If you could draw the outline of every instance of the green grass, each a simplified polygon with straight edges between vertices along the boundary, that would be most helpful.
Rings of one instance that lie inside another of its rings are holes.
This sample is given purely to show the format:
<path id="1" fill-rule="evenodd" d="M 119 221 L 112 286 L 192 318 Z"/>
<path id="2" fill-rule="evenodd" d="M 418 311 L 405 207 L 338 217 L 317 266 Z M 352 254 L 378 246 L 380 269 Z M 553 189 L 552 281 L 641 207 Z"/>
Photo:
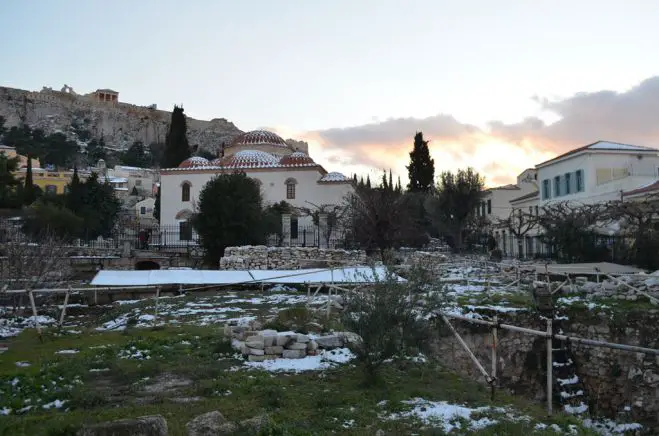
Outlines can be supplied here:
<path id="1" fill-rule="evenodd" d="M 46 332 L 41 343 L 34 330 L 27 330 L 10 341 L 10 348 L 0 360 L 0 407 L 20 408 L 28 398 L 34 405 L 39 397 L 45 402 L 56 399 L 65 400 L 69 411 L 37 409 L 24 414 L 0 417 L 0 435 L 72 435 L 82 424 L 161 413 L 167 420 L 171 435 L 186 435 L 185 422 L 202 413 L 219 409 L 229 420 L 236 421 L 267 413 L 277 431 L 270 434 L 373 434 L 380 428 L 391 434 L 442 434 L 435 431 L 422 429 L 420 424 L 411 419 L 384 421 L 380 416 L 403 411 L 405 406 L 401 401 L 419 397 L 428 400 L 467 403 L 472 407 L 490 405 L 509 405 L 534 420 L 530 423 L 502 421 L 497 425 L 467 434 L 545 434 L 541 431 L 533 432 L 536 420 L 566 426 L 574 421 L 561 415 L 548 420 L 542 408 L 525 400 L 498 393 L 496 401 L 491 403 L 489 389 L 485 386 L 463 379 L 433 363 L 420 364 L 407 361 L 398 361 L 384 366 L 380 383 L 374 386 L 364 386 L 361 368 L 357 365 L 345 365 L 329 371 L 274 375 L 263 371 L 228 371 L 242 362 L 232 358 L 233 352 L 218 327 L 181 326 L 156 329 L 129 329 L 124 332 L 96 332 L 91 330 L 79 335 L 60 335 Z M 145 393 L 144 388 L 165 373 L 188 379 L 191 383 L 174 391 L 155 394 Z M 118 359 L 120 353 L 134 352 L 132 347 L 149 355 L 149 360 Z M 201 397 L 200 401 L 181 404 L 172 400 L 180 397 Z M 63 349 L 79 349 L 79 354 L 59 355 L 54 353 Z M 8 388 L 9 382 L 18 378 L 20 390 Z M 58 381 L 52 389 L 45 393 L 42 387 L 54 380 Z M 16 367 L 17 360 L 31 362 L 30 367 Z M 108 372 L 90 373 L 91 368 L 109 368 Z M 346 421 L 355 423 L 349 428 L 342 427 Z M 385 406 L 377 405 L 383 400 L 388 400 Z"/>

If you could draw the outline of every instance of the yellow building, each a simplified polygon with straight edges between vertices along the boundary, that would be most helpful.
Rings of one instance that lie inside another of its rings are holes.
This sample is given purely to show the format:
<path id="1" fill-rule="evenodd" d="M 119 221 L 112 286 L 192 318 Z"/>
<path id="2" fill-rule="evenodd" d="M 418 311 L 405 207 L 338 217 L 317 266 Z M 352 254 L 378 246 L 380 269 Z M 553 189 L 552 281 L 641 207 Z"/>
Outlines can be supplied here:
<path id="1" fill-rule="evenodd" d="M 32 172 L 33 178 L 33 184 L 40 187 L 44 193 L 55 194 L 61 194 L 65 193 L 65 188 L 71 181 L 73 175 L 73 171 L 61 171 L 53 170 L 51 171 L 39 168 L 33 168 Z M 26 169 L 22 168 L 17 174 L 17 179 L 24 180 L 26 176 Z M 88 174 L 78 173 L 81 181 L 86 180 Z"/>

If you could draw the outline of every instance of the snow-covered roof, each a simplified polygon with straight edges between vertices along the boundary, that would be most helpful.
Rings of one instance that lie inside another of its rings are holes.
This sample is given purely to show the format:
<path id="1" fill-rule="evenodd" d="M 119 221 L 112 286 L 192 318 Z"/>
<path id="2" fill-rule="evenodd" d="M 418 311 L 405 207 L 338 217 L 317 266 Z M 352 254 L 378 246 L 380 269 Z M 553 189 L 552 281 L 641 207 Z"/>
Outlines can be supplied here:
<path id="1" fill-rule="evenodd" d="M 659 153 L 659 150 L 650 147 L 627 144 L 619 143 L 608 141 L 597 141 L 597 142 L 581 147 L 572 150 L 537 165 L 536 168 L 542 167 L 560 159 L 583 152 L 591 151 L 615 151 L 631 153 L 648 153 L 650 152 Z"/>
<path id="2" fill-rule="evenodd" d="M 267 145 L 276 147 L 287 148 L 289 147 L 285 140 L 275 133 L 264 130 L 254 130 L 241 134 L 232 141 L 228 147 L 250 145 Z"/>
<path id="3" fill-rule="evenodd" d="M 127 178 L 119 177 L 108 177 L 108 182 L 111 183 L 127 183 L 128 181 L 128 179 Z"/>
<path id="4" fill-rule="evenodd" d="M 311 157 L 304 153 L 298 151 L 282 157 L 279 162 L 283 166 L 315 166 L 316 164 Z"/>
<path id="5" fill-rule="evenodd" d="M 345 175 L 339 172 L 330 172 L 324 176 L 318 181 L 323 182 L 346 182 L 350 181 Z"/>
<path id="6" fill-rule="evenodd" d="M 179 164 L 178 168 L 189 168 L 202 167 L 209 166 L 210 162 L 205 158 L 198 156 L 192 156 Z"/>
<path id="7" fill-rule="evenodd" d="M 120 271 L 102 270 L 98 272 L 90 284 L 97 286 L 146 286 L 169 285 L 229 285 L 255 283 L 292 284 L 319 283 L 371 283 L 385 279 L 387 275 L 386 267 L 348 267 L 346 268 L 323 269 L 279 270 L 160 270 L 138 271 Z M 399 281 L 405 280 L 398 276 L 394 276 Z"/>
<path id="8" fill-rule="evenodd" d="M 264 151 L 254 150 L 243 150 L 221 160 L 221 166 L 228 168 L 266 168 L 279 166 L 279 159 L 273 155 Z"/>

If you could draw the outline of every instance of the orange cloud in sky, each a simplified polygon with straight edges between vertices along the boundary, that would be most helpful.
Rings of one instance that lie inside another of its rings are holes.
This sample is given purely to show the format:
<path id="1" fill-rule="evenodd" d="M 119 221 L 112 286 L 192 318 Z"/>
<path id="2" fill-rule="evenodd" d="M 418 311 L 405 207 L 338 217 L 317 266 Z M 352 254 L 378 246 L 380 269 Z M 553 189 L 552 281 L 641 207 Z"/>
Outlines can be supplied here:
<path id="1" fill-rule="evenodd" d="M 390 169 L 406 183 L 409 155 L 415 133 L 421 131 L 429 144 L 437 175 L 442 171 L 471 167 L 485 176 L 487 187 L 514 182 L 517 175 L 526 169 L 575 148 L 601 140 L 650 146 L 659 143 L 659 125 L 656 121 L 656 115 L 659 111 L 659 75 L 645 80 L 624 92 L 609 91 L 583 92 L 564 99 L 552 100 L 534 97 L 542 112 L 550 115 L 556 121 L 548 123 L 537 117 L 529 117 L 517 123 L 508 124 L 498 121 L 491 121 L 486 129 L 461 122 L 450 115 L 441 114 L 425 118 L 394 118 L 364 125 L 327 129 L 309 132 L 299 132 L 284 128 L 273 129 L 286 138 L 308 141 L 312 157 L 328 169 L 341 171 L 347 174 L 380 174 L 383 169 Z"/>

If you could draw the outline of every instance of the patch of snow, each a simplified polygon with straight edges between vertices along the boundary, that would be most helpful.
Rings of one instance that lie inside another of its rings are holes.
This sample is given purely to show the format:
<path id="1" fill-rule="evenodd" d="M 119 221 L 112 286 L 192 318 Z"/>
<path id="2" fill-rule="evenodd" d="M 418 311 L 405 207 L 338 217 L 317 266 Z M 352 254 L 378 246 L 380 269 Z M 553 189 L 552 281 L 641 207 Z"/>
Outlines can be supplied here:
<path id="1" fill-rule="evenodd" d="M 17 361 L 15 363 L 17 367 L 27 367 L 31 366 L 31 363 L 23 361 Z"/>
<path id="2" fill-rule="evenodd" d="M 55 354 L 75 354 L 79 353 L 79 350 L 73 349 L 63 349 L 65 350 L 60 350 L 55 352 Z"/>
<path id="3" fill-rule="evenodd" d="M 93 368 L 88 371 L 92 373 L 101 372 L 107 372 L 111 370 L 108 368 Z"/>
<path id="4" fill-rule="evenodd" d="M 601 435 L 606 436 L 611 436 L 623 434 L 630 431 L 638 431 L 644 427 L 638 423 L 625 423 L 619 424 L 611 420 L 606 419 L 604 420 L 583 419 L 583 426 L 595 431 Z"/>
<path id="5" fill-rule="evenodd" d="M 579 379 L 576 375 L 572 377 L 567 379 L 562 379 L 558 378 L 557 381 L 561 386 L 569 385 L 578 383 Z"/>
<path id="6" fill-rule="evenodd" d="M 327 351 L 325 349 L 315 356 L 308 356 L 298 359 L 287 359 L 281 358 L 259 362 L 245 362 L 244 365 L 251 368 L 260 369 L 273 372 L 291 372 L 296 373 L 308 371 L 320 371 L 331 368 L 337 364 L 342 364 L 348 362 L 356 357 L 348 348 L 341 348 Z"/>
<path id="7" fill-rule="evenodd" d="M 572 406 L 568 404 L 564 405 L 564 409 L 566 413 L 571 414 L 580 414 L 584 413 L 588 410 L 588 406 L 582 402 L 577 406 Z"/>
<path id="8" fill-rule="evenodd" d="M 420 398 L 415 398 L 402 403 L 413 406 L 409 411 L 391 414 L 387 419 L 395 420 L 396 419 L 412 417 L 418 419 L 425 424 L 437 424 L 441 423 L 441 427 L 445 433 L 450 433 L 455 430 L 478 430 L 497 423 L 497 421 L 487 417 L 476 419 L 471 418 L 472 413 L 480 413 L 492 411 L 505 413 L 506 409 L 496 409 L 488 407 L 472 408 L 453 404 L 443 401 L 438 402 L 430 401 Z M 461 419 L 467 421 L 466 428 L 462 427 Z"/>
<path id="9" fill-rule="evenodd" d="M 59 400 L 57 399 L 53 401 L 42 405 L 43 410 L 44 409 L 49 409 L 54 408 L 58 409 L 62 407 L 67 401 L 68 400 Z"/>

